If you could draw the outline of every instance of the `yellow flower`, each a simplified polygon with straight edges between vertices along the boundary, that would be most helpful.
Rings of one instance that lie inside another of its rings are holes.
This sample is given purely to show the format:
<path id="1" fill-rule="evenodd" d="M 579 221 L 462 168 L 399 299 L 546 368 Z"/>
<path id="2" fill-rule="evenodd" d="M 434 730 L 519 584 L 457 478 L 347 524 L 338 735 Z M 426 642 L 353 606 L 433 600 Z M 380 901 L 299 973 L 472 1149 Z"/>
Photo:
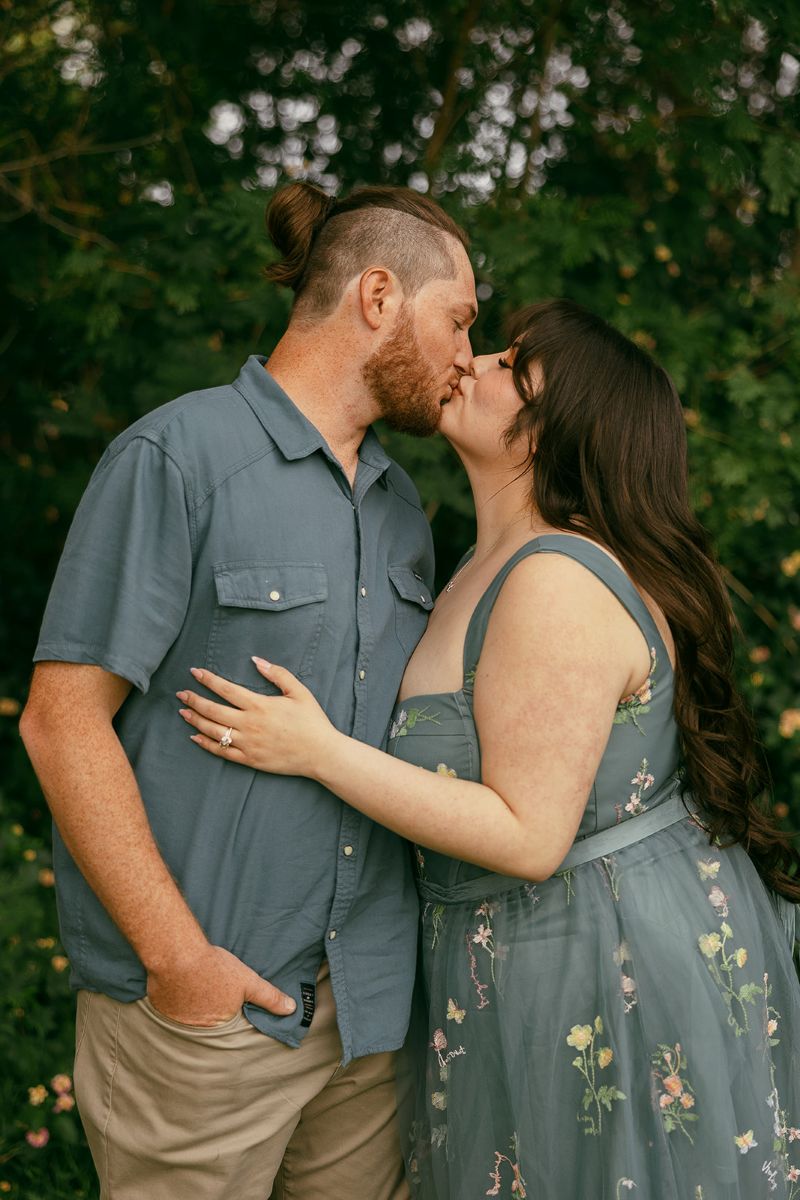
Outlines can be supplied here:
<path id="1" fill-rule="evenodd" d="M 567 1044 L 581 1051 L 585 1049 L 591 1043 L 593 1036 L 592 1026 L 588 1025 L 574 1025 L 566 1039 Z"/>
<path id="2" fill-rule="evenodd" d="M 43 1104 L 48 1094 L 47 1088 L 41 1084 L 28 1088 L 29 1102 L 32 1106 L 39 1106 Z"/>
<path id="3" fill-rule="evenodd" d="M 21 705 L 18 700 L 8 697 L 2 697 L 0 700 L 0 716 L 14 717 L 18 715 L 21 709 Z"/>
<path id="4" fill-rule="evenodd" d="M 51 937 L 44 937 L 36 939 L 36 947 L 43 949 L 51 949 L 55 946 L 56 942 L 55 938 Z"/>
<path id="5" fill-rule="evenodd" d="M 793 577 L 800 569 L 800 550 L 796 550 L 790 555 L 784 558 L 781 562 L 781 571 L 788 577 Z"/>
<path id="6" fill-rule="evenodd" d="M 736 967 L 743 968 L 747 961 L 748 953 L 744 947 L 737 949 L 735 956 Z"/>
<path id="7" fill-rule="evenodd" d="M 69 966 L 69 961 L 65 956 L 58 955 L 51 958 L 51 964 L 58 973 L 62 972 Z"/>
<path id="8" fill-rule="evenodd" d="M 436 769 L 437 773 L 449 777 L 457 777 L 457 773 L 454 769 L 450 768 L 444 763 L 439 763 Z"/>
<path id="9" fill-rule="evenodd" d="M 779 721 L 779 735 L 785 738 L 791 738 L 800 728 L 800 709 L 786 709 L 781 714 Z"/>
<path id="10" fill-rule="evenodd" d="M 600 1068 L 604 1069 L 610 1064 L 613 1059 L 613 1052 L 609 1047 L 604 1047 L 598 1052 L 597 1061 Z"/>
<path id="11" fill-rule="evenodd" d="M 33 848 L 29 848 L 23 851 L 23 856 L 24 860 L 29 862 L 36 861 L 37 853 Z"/>
<path id="12" fill-rule="evenodd" d="M 659 244 L 654 249 L 654 255 L 659 262 L 668 262 L 672 257 L 672 252 L 665 244 Z"/>
<path id="13" fill-rule="evenodd" d="M 22 826 L 18 823 L 14 823 L 11 827 L 11 832 L 13 835 L 18 837 L 22 835 L 24 831 Z"/>
<path id="14" fill-rule="evenodd" d="M 70 1076 L 62 1073 L 53 1077 L 51 1081 L 51 1087 L 56 1094 L 61 1094 L 72 1091 L 72 1082 Z"/>
<path id="15" fill-rule="evenodd" d="M 698 939 L 698 944 L 700 949 L 704 956 L 712 958 L 720 951 L 722 944 L 719 934 L 716 931 L 709 934 L 701 935 Z"/>
<path id="16" fill-rule="evenodd" d="M 53 870 L 49 868 L 41 868 L 38 873 L 38 880 L 41 886 L 52 887 L 55 882 L 55 876 Z"/>

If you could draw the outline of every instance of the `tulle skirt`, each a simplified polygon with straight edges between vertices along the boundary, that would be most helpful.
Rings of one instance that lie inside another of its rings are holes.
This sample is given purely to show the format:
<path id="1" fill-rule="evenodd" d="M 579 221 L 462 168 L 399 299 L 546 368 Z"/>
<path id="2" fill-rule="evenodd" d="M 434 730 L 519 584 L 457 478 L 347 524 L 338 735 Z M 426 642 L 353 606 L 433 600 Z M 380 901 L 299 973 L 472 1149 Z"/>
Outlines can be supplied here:
<path id="1" fill-rule="evenodd" d="M 403 1120 L 408 1175 L 415 1200 L 477 1200 L 486 1196 L 541 1200 L 800 1200 L 800 989 L 788 939 L 767 891 L 743 849 L 711 847 L 703 830 L 690 819 L 545 882 L 455 903 L 424 902 L 415 1014 L 403 1058 L 402 1075 L 410 1098 Z"/>

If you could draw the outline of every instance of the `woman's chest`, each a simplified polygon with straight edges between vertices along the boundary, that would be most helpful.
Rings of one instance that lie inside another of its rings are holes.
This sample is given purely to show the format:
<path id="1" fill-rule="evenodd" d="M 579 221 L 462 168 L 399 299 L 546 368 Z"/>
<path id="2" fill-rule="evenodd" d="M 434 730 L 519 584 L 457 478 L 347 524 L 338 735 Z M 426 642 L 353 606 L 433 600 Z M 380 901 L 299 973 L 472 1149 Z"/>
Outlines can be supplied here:
<path id="1" fill-rule="evenodd" d="M 458 596 L 441 593 L 431 614 L 425 631 L 407 665 L 401 688 L 400 698 L 423 693 L 444 693 L 453 692 L 463 687 L 465 670 L 464 649 L 468 627 L 477 599 L 470 593 Z M 465 669 L 470 669 L 475 664 L 467 664 Z"/>

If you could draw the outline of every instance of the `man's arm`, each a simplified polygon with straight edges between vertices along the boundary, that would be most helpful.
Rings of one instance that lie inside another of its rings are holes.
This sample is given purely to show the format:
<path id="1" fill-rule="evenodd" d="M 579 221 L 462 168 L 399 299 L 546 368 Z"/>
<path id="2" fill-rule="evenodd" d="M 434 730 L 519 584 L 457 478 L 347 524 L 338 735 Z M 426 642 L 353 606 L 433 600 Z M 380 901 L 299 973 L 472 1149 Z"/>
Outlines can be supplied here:
<path id="1" fill-rule="evenodd" d="M 208 1026 L 231 1018 L 246 1000 L 281 1016 L 294 1011 L 295 1003 L 223 948 L 210 945 L 176 885 L 156 845 L 133 772 L 111 722 L 132 687 L 128 681 L 97 666 L 59 662 L 41 662 L 35 669 L 29 699 L 20 723 L 21 735 L 64 843 L 91 887 L 139 956 L 148 974 L 148 994 L 155 1008 L 183 1023 Z"/>

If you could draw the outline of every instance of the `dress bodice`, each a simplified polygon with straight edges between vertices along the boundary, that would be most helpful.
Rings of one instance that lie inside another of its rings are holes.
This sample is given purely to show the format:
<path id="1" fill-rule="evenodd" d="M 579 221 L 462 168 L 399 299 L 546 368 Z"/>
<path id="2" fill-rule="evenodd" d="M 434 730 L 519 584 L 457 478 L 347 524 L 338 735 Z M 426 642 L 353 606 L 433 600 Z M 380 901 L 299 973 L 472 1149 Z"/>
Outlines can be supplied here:
<path id="1" fill-rule="evenodd" d="M 584 538 L 561 534 L 541 536 L 525 544 L 504 564 L 479 601 L 469 622 L 464 646 L 462 687 L 456 692 L 423 694 L 408 697 L 395 706 L 388 741 L 388 753 L 429 770 L 479 782 L 481 775 L 481 754 L 473 707 L 474 683 L 484 639 L 494 604 L 509 573 L 523 559 L 535 553 L 558 553 L 578 561 L 610 589 L 638 625 L 651 652 L 651 673 L 638 691 L 621 700 L 576 836 L 576 842 L 653 809 L 667 793 L 680 764 L 679 737 L 673 714 L 673 674 L 666 646 L 647 607 L 627 575 L 606 552 Z M 421 847 L 416 852 L 421 875 L 445 888 L 482 874 L 482 869 Z M 579 711 L 570 715 L 576 723 L 582 718 Z"/>

